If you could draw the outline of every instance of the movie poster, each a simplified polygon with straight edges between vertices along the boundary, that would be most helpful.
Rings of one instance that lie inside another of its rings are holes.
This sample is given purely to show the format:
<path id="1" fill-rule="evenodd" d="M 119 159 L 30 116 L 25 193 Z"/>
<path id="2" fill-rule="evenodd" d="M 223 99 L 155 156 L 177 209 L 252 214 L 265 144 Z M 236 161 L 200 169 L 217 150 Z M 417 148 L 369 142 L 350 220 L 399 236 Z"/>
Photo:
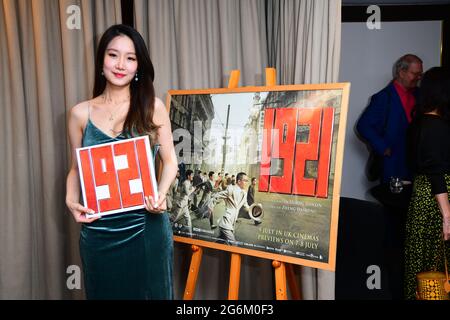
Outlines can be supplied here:
<path id="1" fill-rule="evenodd" d="M 235 90 L 169 91 L 168 103 L 176 152 L 179 164 L 179 172 L 168 193 L 168 204 L 174 234 L 179 241 L 283 261 L 332 270 L 334 269 L 337 232 L 337 221 L 345 123 L 345 114 L 348 101 L 349 84 L 336 84 L 315 86 L 284 86 L 280 89 L 256 88 Z"/>

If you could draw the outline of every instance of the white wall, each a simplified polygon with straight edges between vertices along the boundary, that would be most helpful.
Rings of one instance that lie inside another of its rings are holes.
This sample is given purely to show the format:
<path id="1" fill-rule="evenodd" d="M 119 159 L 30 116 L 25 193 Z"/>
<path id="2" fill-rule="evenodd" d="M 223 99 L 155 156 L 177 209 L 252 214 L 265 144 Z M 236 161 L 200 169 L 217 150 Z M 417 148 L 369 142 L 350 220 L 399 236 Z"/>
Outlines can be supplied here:
<path id="1" fill-rule="evenodd" d="M 366 23 L 342 23 L 342 32 L 340 76 L 340 82 L 351 82 L 350 99 L 346 133 L 344 160 L 341 191 L 341 196 L 367 200 L 372 199 L 366 192 L 372 184 L 367 181 L 364 171 L 368 153 L 366 147 L 355 135 L 355 124 L 368 103 L 370 96 L 383 88 L 392 78 L 392 65 L 399 57 L 406 53 L 412 53 L 417 55 L 424 61 L 424 72 L 431 67 L 440 65 L 441 35 L 441 21 L 421 21 L 419 22 L 381 22 L 381 30 L 370 30 L 366 27 Z"/>

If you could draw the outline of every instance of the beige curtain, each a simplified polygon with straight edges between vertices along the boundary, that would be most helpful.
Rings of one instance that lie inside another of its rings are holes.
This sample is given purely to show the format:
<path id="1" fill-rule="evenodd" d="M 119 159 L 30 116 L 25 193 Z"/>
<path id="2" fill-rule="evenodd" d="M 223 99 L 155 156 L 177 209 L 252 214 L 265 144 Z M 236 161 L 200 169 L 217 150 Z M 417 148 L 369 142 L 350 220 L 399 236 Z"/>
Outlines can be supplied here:
<path id="1" fill-rule="evenodd" d="M 334 0 L 239 0 L 135 0 L 135 25 L 147 41 L 152 60 L 155 66 L 155 86 L 157 94 L 164 99 L 167 89 L 182 89 L 226 87 L 230 70 L 241 69 L 241 86 L 264 85 L 264 68 L 270 65 L 277 68 L 278 84 L 294 84 L 337 81 L 340 49 L 340 0 Z M 223 299 L 227 297 L 229 270 L 229 254 L 212 250 L 206 250 L 197 284 L 196 299 Z M 273 272 L 269 261 L 244 256 L 242 261 L 240 299 L 272 299 L 275 293 L 273 285 Z M 300 268 L 304 299 L 334 299 L 334 273 L 308 268 Z M 182 298 L 190 260 L 189 246 L 176 244 L 175 258 L 176 298 Z"/>
<path id="2" fill-rule="evenodd" d="M 267 8 L 267 19 L 268 53 L 270 65 L 275 67 L 277 71 L 278 84 L 327 83 L 338 81 L 340 57 L 341 27 L 341 0 L 269 0 Z M 334 299 L 335 277 L 334 272 L 302 267 L 301 274 L 302 293 L 304 299 Z"/>
<path id="3" fill-rule="evenodd" d="M 278 83 L 283 84 L 318 83 L 334 82 L 338 81 L 340 54 L 341 30 L 341 0 L 267 0 L 267 17 L 268 54 L 270 65 L 276 68 Z"/>
<path id="4" fill-rule="evenodd" d="M 149 47 L 150 54 L 155 67 L 155 88 L 158 95 L 162 98 L 168 89 L 179 89 L 222 87 L 226 87 L 231 70 L 236 69 L 241 70 L 240 85 L 264 85 L 264 72 L 267 65 L 266 42 L 264 14 L 265 9 L 264 2 L 259 0 L 155 0 L 135 0 L 135 27 L 144 37 Z"/>
<path id="5" fill-rule="evenodd" d="M 149 0 L 135 0 L 135 26 L 143 35 L 148 44 L 151 57 L 155 67 L 155 88 L 158 96 L 165 99 L 165 94 L 168 89 L 183 89 L 227 87 L 231 70 L 239 69 L 241 73 L 239 86 L 263 85 L 267 63 L 265 25 L 265 1 L 255 0 Z M 227 299 L 230 257 L 228 253 L 205 249 L 196 292 L 196 299 Z M 241 299 L 272 299 L 274 295 L 272 284 L 273 273 L 269 261 L 245 256 L 242 261 L 240 295 Z M 182 298 L 190 261 L 190 249 L 188 245 L 175 244 L 175 298 Z"/>
<path id="6" fill-rule="evenodd" d="M 67 172 L 69 155 L 66 140 L 66 112 L 74 104 L 89 97 L 93 78 L 94 38 L 109 25 L 121 20 L 119 0 L 88 1 L 0 0 L 0 61 L 3 67 L 0 86 L 0 100 L 2 133 L 0 137 L 0 204 L 0 299 L 57 299 L 81 296 L 81 290 L 70 290 L 66 289 L 67 267 L 71 265 L 79 265 L 77 227 L 65 209 L 65 177 Z M 69 29 L 67 22 L 71 17 L 76 19 L 77 11 L 68 11 L 69 5 L 79 8 L 80 28 Z"/>

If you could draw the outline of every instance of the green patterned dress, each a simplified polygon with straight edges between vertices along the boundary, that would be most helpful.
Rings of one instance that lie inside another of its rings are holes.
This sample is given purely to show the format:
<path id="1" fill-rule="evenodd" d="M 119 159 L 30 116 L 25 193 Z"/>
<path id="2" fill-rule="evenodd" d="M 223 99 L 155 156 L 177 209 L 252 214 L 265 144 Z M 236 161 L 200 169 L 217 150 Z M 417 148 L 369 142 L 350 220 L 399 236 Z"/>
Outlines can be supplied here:
<path id="1" fill-rule="evenodd" d="M 434 270 L 445 271 L 444 262 L 444 249 L 449 262 L 450 260 L 450 246 L 447 240 L 443 246 L 442 230 L 443 224 L 442 214 L 439 209 L 435 194 L 450 192 L 450 176 L 449 172 L 450 160 L 450 125 L 439 117 L 430 115 L 424 115 L 421 120 L 413 126 L 410 140 L 412 152 L 411 156 L 417 174 L 414 179 L 413 193 L 408 212 L 406 228 L 405 255 L 405 299 L 416 299 L 416 289 L 417 285 L 416 274 L 420 272 Z"/>

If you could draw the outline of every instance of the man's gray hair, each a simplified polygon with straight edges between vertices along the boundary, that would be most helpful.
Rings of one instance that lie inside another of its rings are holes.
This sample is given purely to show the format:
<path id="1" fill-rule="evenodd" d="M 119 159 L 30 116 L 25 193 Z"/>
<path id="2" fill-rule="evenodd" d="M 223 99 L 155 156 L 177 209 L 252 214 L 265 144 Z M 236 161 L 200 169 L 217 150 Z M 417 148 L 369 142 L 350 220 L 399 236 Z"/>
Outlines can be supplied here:
<path id="1" fill-rule="evenodd" d="M 417 56 L 413 54 L 405 54 L 396 61 L 393 67 L 393 77 L 395 80 L 398 76 L 400 71 L 404 70 L 408 70 L 410 65 L 413 63 L 417 63 L 421 64 L 423 63 L 421 59 Z"/>

